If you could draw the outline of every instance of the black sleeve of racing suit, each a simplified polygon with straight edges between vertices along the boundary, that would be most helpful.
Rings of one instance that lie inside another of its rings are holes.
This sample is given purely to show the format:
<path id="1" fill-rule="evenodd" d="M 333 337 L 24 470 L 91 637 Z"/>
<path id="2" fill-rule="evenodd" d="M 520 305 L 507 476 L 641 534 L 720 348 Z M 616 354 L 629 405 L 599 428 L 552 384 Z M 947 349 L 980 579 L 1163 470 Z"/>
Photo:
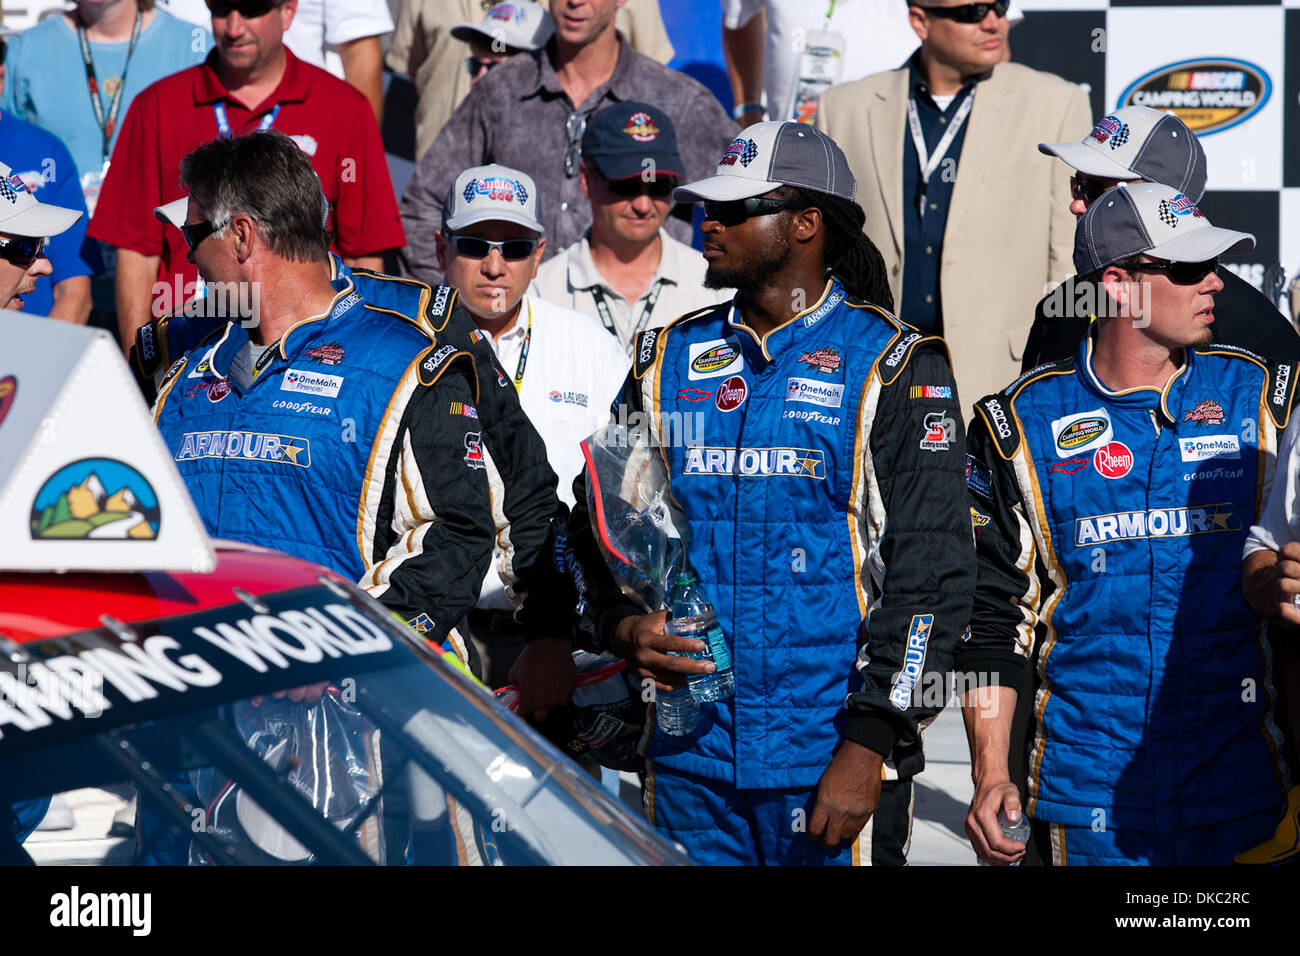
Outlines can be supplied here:
<path id="1" fill-rule="evenodd" d="M 959 646 L 954 663 L 955 670 L 975 682 L 1020 688 L 1041 604 L 1036 543 L 1027 518 L 1012 463 L 1003 458 L 983 416 L 977 411 L 969 427 L 968 444 L 971 457 L 969 502 L 976 527 L 977 581 L 969 638 Z"/>
<path id="2" fill-rule="evenodd" d="M 846 700 L 848 716 L 841 735 L 898 762 L 900 775 L 921 769 L 915 764 L 905 769 L 897 751 L 914 750 L 921 726 L 943 709 L 943 694 L 924 693 L 925 689 L 946 681 L 955 647 L 968 624 L 975 579 L 970 517 L 965 495 L 965 439 L 955 383 L 942 345 L 921 342 L 895 380 L 882 388 L 871 431 L 868 458 L 863 464 L 872 529 L 884 517 L 880 539 L 872 542 L 884 571 L 877 602 L 866 618 L 867 643 L 860 649 L 857 668 L 865 686 Z M 913 385 L 947 388 L 951 399 L 909 398 Z M 922 444 L 940 424 L 946 437 L 928 450 Z M 910 649 L 912 666 L 905 672 Z"/>
<path id="3" fill-rule="evenodd" d="M 461 360 L 445 371 L 432 386 L 419 385 L 406 406 L 390 455 L 375 525 L 373 564 L 360 584 L 410 623 L 425 613 L 432 620 L 428 631 L 416 624 L 425 638 L 440 643 L 474 606 L 491 559 L 494 536 L 487 477 L 481 460 L 474 460 L 471 451 L 478 438 L 479 422 L 452 411 L 452 403 L 474 404 L 468 360 Z"/>
<path id="4" fill-rule="evenodd" d="M 489 342 L 473 334 L 475 328 L 468 314 L 457 302 L 451 311 L 445 331 L 446 340 L 472 353 L 478 373 L 478 412 L 486 451 L 490 457 L 487 470 L 499 545 L 503 546 L 510 589 L 522 593 L 522 607 L 517 615 L 528 642 L 543 637 L 573 637 L 577 601 L 576 586 L 566 570 L 564 555 L 568 510 L 557 494 L 557 478 L 549 463 L 545 443 L 522 408 L 511 380 L 501 367 Z"/>

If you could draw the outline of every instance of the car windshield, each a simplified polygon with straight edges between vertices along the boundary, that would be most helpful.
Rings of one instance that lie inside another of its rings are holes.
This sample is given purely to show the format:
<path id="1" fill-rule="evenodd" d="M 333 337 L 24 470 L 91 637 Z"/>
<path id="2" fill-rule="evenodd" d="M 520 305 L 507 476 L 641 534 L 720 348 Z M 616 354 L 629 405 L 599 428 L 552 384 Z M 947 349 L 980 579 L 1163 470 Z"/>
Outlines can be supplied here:
<path id="1" fill-rule="evenodd" d="M 129 626 L 109 620 L 105 628 L 27 645 L 0 660 L 0 805 L 20 812 L 53 794 L 88 787 L 117 789 L 139 799 L 134 853 L 120 852 L 109 861 L 178 864 L 487 864 L 682 862 L 684 858 L 589 781 L 570 761 L 523 725 L 358 590 L 322 579 L 322 585 L 253 598 L 214 611 Z M 79 862 L 80 848 L 40 839 L 27 845 L 39 862 Z M 12 845 L 7 850 L 21 862 L 24 851 Z"/>

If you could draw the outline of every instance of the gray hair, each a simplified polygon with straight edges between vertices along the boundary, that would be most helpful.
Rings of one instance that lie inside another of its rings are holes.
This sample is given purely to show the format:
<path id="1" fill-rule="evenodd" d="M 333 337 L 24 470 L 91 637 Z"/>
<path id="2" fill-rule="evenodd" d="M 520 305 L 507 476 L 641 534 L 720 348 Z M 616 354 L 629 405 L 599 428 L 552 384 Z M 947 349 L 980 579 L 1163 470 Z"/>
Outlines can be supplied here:
<path id="1" fill-rule="evenodd" d="M 181 160 L 181 182 L 192 200 L 212 222 L 227 224 L 236 215 L 247 215 L 254 220 L 259 235 L 273 253 L 296 263 L 327 259 L 333 236 L 325 227 L 329 205 L 307 155 L 286 134 L 272 129 L 231 138 L 218 138 L 195 149 Z M 214 234 L 219 238 L 225 235 L 225 226 Z"/>

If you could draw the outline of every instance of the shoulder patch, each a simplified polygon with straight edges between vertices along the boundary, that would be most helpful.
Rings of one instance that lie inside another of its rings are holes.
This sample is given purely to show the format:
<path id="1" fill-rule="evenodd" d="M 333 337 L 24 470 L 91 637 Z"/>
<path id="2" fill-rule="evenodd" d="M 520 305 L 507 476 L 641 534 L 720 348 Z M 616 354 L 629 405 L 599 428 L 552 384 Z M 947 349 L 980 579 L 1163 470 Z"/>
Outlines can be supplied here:
<path id="1" fill-rule="evenodd" d="M 991 470 L 985 463 L 975 456 L 968 453 L 966 457 L 966 479 L 969 490 L 991 503 L 993 501 L 992 476 Z"/>
<path id="2" fill-rule="evenodd" d="M 186 364 L 187 358 L 183 356 L 175 361 L 170 367 L 159 384 L 158 392 L 161 393 L 168 383 L 177 376 Z"/>
<path id="3" fill-rule="evenodd" d="M 891 342 L 877 362 L 877 369 L 882 385 L 889 385 L 893 383 L 907 364 L 918 345 L 924 342 L 936 343 L 941 349 L 951 368 L 951 364 L 946 345 L 938 336 L 926 336 L 925 334 L 900 323 L 900 332 Z"/>
<path id="4" fill-rule="evenodd" d="M 986 422 L 1002 457 L 1008 461 L 1012 458 L 1021 444 L 1022 438 L 1019 427 L 1010 408 L 1010 403 L 1005 393 L 999 393 L 981 400 L 976 406 L 977 412 L 982 415 Z"/>
<path id="5" fill-rule="evenodd" d="M 450 365 L 455 361 L 464 359 L 470 363 L 470 378 L 472 382 L 475 402 L 478 402 L 478 385 L 475 362 L 472 355 L 468 352 L 458 349 L 453 345 L 435 345 L 430 346 L 415 359 L 418 363 L 417 376 L 420 384 L 427 387 L 434 385 Z"/>
<path id="6" fill-rule="evenodd" d="M 1024 373 L 1007 386 L 1003 391 L 1007 396 L 1013 396 L 1021 387 L 1037 377 L 1050 370 L 1067 370 L 1073 367 L 1074 357 L 1072 356 L 1061 360 L 1042 364 Z"/>
<path id="7" fill-rule="evenodd" d="M 442 331 L 445 326 L 455 299 L 455 291 L 450 285 L 440 285 L 432 290 L 430 303 L 426 311 L 426 316 L 435 331 Z"/>
<path id="8" fill-rule="evenodd" d="M 654 364 L 657 356 L 658 348 L 658 340 L 664 328 L 653 328 L 642 331 L 635 340 L 633 378 L 639 381 Z"/>
<path id="9" fill-rule="evenodd" d="M 1294 364 L 1290 359 L 1285 360 L 1275 360 L 1267 363 L 1270 372 L 1268 402 L 1269 413 L 1277 428 L 1282 429 L 1286 427 L 1293 407 L 1296 379 Z"/>

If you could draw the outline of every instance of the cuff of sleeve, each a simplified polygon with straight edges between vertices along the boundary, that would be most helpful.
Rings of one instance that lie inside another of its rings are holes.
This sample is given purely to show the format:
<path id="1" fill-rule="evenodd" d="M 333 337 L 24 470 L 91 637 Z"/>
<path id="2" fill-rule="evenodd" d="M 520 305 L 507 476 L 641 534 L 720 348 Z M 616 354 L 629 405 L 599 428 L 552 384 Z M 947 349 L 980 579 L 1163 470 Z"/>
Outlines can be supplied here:
<path id="1" fill-rule="evenodd" d="M 890 754 L 897 739 L 897 731 L 886 719 L 874 715 L 861 715 L 850 718 L 842 733 L 843 739 L 850 740 L 887 758 Z"/>
<path id="2" fill-rule="evenodd" d="M 1008 650 L 975 649 L 965 652 L 959 648 L 954 658 L 953 671 L 967 688 L 994 684 L 994 678 L 999 686 L 1008 686 L 1018 689 L 1024 676 L 1026 659 Z"/>

